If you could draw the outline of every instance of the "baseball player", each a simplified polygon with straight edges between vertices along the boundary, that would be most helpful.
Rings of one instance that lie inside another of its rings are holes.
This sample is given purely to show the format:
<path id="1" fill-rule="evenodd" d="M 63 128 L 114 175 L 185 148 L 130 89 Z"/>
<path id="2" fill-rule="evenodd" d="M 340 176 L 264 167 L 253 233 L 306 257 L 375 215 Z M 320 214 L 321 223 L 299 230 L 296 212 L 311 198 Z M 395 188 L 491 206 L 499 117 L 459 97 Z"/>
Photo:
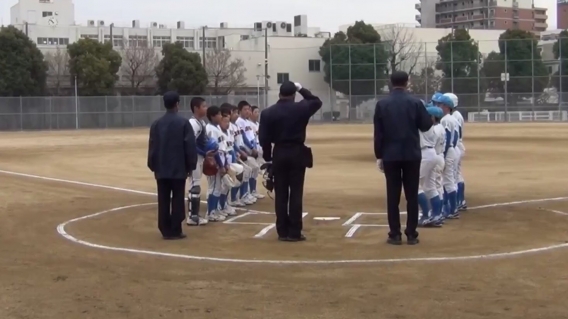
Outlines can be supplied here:
<path id="1" fill-rule="evenodd" d="M 465 184 L 461 169 L 462 160 L 465 154 L 465 147 L 463 143 L 463 130 L 465 121 L 461 113 L 457 109 L 459 103 L 459 99 L 455 94 L 451 93 L 446 93 L 445 95 L 449 96 L 452 100 L 454 102 L 455 108 L 452 113 L 452 116 L 454 116 L 458 122 L 459 126 L 459 134 L 458 145 L 456 149 L 458 153 L 459 157 L 456 166 L 457 197 L 458 199 L 458 208 L 461 212 L 467 210 L 467 205 L 465 199 Z"/>
<path id="2" fill-rule="evenodd" d="M 447 96 L 441 96 L 438 100 L 444 115 L 439 123 L 444 127 L 446 136 L 444 155 L 445 166 L 443 172 L 444 200 L 444 214 L 447 219 L 459 219 L 459 213 L 457 209 L 457 184 L 455 181 L 455 162 L 458 160 L 456 150 L 459 132 L 459 125 L 456 119 L 451 115 L 454 105 L 452 99 Z"/>
<path id="3" fill-rule="evenodd" d="M 422 157 L 420 169 L 420 182 L 419 186 L 418 199 L 422 212 L 422 216 L 419 222 L 419 226 L 424 227 L 441 227 L 441 207 L 442 205 L 438 191 L 437 182 L 436 168 L 439 164 L 439 158 L 436 152 L 436 147 L 439 143 L 439 137 L 436 133 L 435 124 L 426 132 L 419 132 L 420 136 L 421 153 Z M 432 105 L 426 108 L 428 112 L 431 116 L 434 123 L 436 122 L 436 118 L 442 117 L 442 110 Z M 432 213 L 429 214 L 431 208 Z"/>
<path id="4" fill-rule="evenodd" d="M 255 143 L 257 146 L 258 157 L 257 157 L 256 161 L 259 167 L 261 167 L 265 162 L 263 158 L 263 153 L 262 148 L 259 143 L 259 125 L 260 109 L 256 106 L 252 106 L 251 108 L 252 112 L 250 120 L 253 125 L 253 127 L 255 134 Z M 260 194 L 257 192 L 255 192 L 254 196 L 260 199 L 264 198 L 265 196 Z"/>
<path id="5" fill-rule="evenodd" d="M 226 167 L 228 171 L 231 164 L 236 163 L 236 156 L 234 150 L 234 135 L 232 131 L 230 131 L 230 125 L 231 105 L 221 105 L 221 113 L 222 117 L 221 122 L 219 126 L 224 136 L 225 141 L 226 145 Z M 219 210 L 220 214 L 226 217 L 229 216 L 236 216 L 237 214 L 236 210 L 230 205 L 228 199 L 229 193 L 231 189 L 231 185 L 227 185 L 225 182 L 225 179 L 222 179 L 222 190 L 219 201 Z"/>
<path id="6" fill-rule="evenodd" d="M 212 140 L 217 142 L 218 146 L 218 151 L 215 155 L 215 160 L 218 170 L 216 175 L 207 177 L 208 182 L 207 213 L 207 217 L 210 222 L 224 221 L 227 218 L 219 210 L 221 196 L 224 191 L 221 179 L 228 169 L 227 156 L 228 151 L 225 136 L 219 126 L 222 120 L 222 116 L 219 107 L 212 106 L 207 109 L 207 116 L 209 123 L 206 127 L 208 137 Z"/>
<path id="7" fill-rule="evenodd" d="M 246 149 L 241 132 L 241 131 L 236 124 L 236 122 L 239 117 L 237 106 L 231 106 L 230 125 L 230 131 L 232 131 L 234 136 L 234 149 L 237 160 L 243 167 L 243 180 L 240 186 L 232 188 L 231 191 L 230 205 L 236 207 L 243 207 L 247 205 L 251 205 L 255 203 L 252 196 L 245 196 L 248 191 L 248 182 L 251 176 L 252 170 L 245 162 L 248 161 L 248 156 L 244 149 Z M 239 197 L 240 192 L 243 196 Z"/>
<path id="8" fill-rule="evenodd" d="M 249 103 L 245 101 L 241 101 L 238 105 L 239 113 L 239 117 L 235 122 L 240 130 L 244 146 L 242 149 L 246 152 L 248 157 L 246 163 L 252 170 L 251 174 L 248 181 L 248 190 L 245 186 L 241 188 L 241 200 L 245 199 L 254 202 L 259 198 L 265 197 L 258 194 L 256 189 L 257 179 L 260 169 L 256 161 L 258 155 L 257 146 L 255 140 L 255 134 L 252 122 L 250 121 L 251 111 L 251 107 Z"/>
<path id="9" fill-rule="evenodd" d="M 206 154 L 207 135 L 206 130 L 206 124 L 204 120 L 207 114 L 207 105 L 204 99 L 199 97 L 195 97 L 190 101 L 190 106 L 193 116 L 189 121 L 194 131 L 196 138 L 196 143 L 198 155 L 198 161 L 196 169 L 194 170 L 189 178 L 189 187 L 187 204 L 188 208 L 187 225 L 194 226 L 206 225 L 209 221 L 205 218 L 202 218 L 199 213 L 201 202 L 201 181 L 204 157 L 212 154 Z"/>

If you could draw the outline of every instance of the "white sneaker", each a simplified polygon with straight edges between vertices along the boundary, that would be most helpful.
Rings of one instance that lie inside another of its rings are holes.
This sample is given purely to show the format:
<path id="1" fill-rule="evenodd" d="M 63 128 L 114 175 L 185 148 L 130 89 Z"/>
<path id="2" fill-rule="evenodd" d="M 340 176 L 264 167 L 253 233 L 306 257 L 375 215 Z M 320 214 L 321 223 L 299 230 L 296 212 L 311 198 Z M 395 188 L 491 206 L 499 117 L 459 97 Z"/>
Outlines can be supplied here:
<path id="1" fill-rule="evenodd" d="M 233 206 L 227 205 L 225 209 L 226 212 L 228 216 L 237 216 L 237 213 Z"/>
<path id="2" fill-rule="evenodd" d="M 260 194 L 256 191 L 255 190 L 252 194 L 252 196 L 256 197 L 257 199 L 261 199 L 265 198 L 265 196 L 261 194 Z"/>
<path id="3" fill-rule="evenodd" d="M 249 195 L 245 195 L 254 203 L 256 203 L 258 199 L 254 196 L 251 194 L 247 194 Z"/>
<path id="4" fill-rule="evenodd" d="M 218 213 L 218 215 L 222 216 L 226 218 L 228 216 L 228 212 L 225 210 L 219 210 Z"/>
<path id="5" fill-rule="evenodd" d="M 202 226 L 207 224 L 208 222 L 208 220 L 199 216 L 194 217 L 192 216 L 188 216 L 186 223 L 189 226 Z"/>
<path id="6" fill-rule="evenodd" d="M 246 205 L 242 202 L 239 200 L 234 201 L 236 202 L 230 202 L 229 205 L 235 207 L 245 207 Z"/>
<path id="7" fill-rule="evenodd" d="M 252 199 L 250 195 L 245 195 L 241 200 L 244 204 L 249 205 L 253 205 L 255 202 L 256 201 Z"/>
<path id="8" fill-rule="evenodd" d="M 209 214 L 208 215 L 208 220 L 211 222 L 217 222 L 226 220 L 226 217 L 222 215 L 217 211 L 214 211 Z"/>

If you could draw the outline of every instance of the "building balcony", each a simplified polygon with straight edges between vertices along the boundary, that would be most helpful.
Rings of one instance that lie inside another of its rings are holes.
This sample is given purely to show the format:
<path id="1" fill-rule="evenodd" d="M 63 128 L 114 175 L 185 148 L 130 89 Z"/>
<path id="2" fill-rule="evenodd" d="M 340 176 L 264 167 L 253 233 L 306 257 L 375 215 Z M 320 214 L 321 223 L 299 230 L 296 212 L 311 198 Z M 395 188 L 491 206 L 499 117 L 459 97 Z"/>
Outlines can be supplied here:
<path id="1" fill-rule="evenodd" d="M 416 15 L 415 16 L 415 20 L 420 23 L 421 21 L 421 16 L 422 15 L 418 14 Z"/>
<path id="2" fill-rule="evenodd" d="M 453 12 L 457 13 L 459 12 L 460 13 L 465 11 L 482 10 L 487 7 L 479 4 L 468 4 L 462 5 L 461 3 L 457 6 L 445 7 L 439 4 L 436 5 L 436 14 L 441 14 Z"/>
<path id="3" fill-rule="evenodd" d="M 547 23 L 539 22 L 535 22 L 534 26 L 536 28 L 534 29 L 541 30 L 546 30 L 548 28 L 548 24 Z"/>
<path id="4" fill-rule="evenodd" d="M 549 17 L 545 14 L 537 13 L 535 11 L 534 18 L 534 19 L 547 20 L 548 18 Z"/>
<path id="5" fill-rule="evenodd" d="M 421 4 L 420 3 L 416 3 L 415 5 L 415 9 L 419 11 L 421 11 Z"/>

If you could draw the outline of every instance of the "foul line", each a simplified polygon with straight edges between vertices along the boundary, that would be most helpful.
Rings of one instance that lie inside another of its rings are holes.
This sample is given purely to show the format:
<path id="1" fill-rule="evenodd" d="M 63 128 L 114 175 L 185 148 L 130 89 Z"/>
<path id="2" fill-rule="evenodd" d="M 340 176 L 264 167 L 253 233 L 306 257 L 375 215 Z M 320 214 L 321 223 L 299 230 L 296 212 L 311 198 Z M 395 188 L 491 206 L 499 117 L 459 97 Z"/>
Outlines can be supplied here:
<path id="1" fill-rule="evenodd" d="M 272 260 L 220 258 L 177 254 L 146 250 L 106 246 L 93 243 L 78 239 L 72 236 L 65 231 L 65 226 L 74 222 L 91 218 L 112 212 L 139 207 L 151 205 L 155 205 L 155 203 L 140 204 L 125 206 L 99 212 L 67 221 L 57 226 L 58 233 L 70 241 L 87 246 L 106 250 L 175 258 L 195 260 L 241 263 L 287 264 L 337 264 L 360 263 L 385 263 L 416 262 L 455 261 L 481 259 L 490 259 L 508 257 L 547 251 L 568 247 L 568 243 L 553 245 L 545 247 L 509 252 L 477 255 L 446 257 L 432 257 L 388 259 L 352 260 Z M 155 196 L 155 193 L 139 191 L 123 188 L 67 180 L 13 172 L 0 170 L 0 173 L 12 175 L 59 182 L 85 186 L 103 188 L 120 191 Z M 507 206 L 522 204 L 566 200 L 568 197 L 557 197 L 555 198 L 528 200 L 491 204 L 468 208 L 470 210 Z"/>

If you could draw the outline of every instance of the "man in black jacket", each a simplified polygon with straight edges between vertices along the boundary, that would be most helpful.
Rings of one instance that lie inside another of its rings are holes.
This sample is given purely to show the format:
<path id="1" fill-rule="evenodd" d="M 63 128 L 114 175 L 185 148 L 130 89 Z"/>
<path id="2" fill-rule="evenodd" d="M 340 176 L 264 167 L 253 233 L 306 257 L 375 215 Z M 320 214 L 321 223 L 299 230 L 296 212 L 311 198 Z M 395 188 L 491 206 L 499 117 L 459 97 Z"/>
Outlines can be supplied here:
<path id="1" fill-rule="evenodd" d="M 167 110 L 165 114 L 154 122 L 150 128 L 148 156 L 148 167 L 154 174 L 157 182 L 158 198 L 158 227 L 164 239 L 169 240 L 186 238 L 182 231 L 182 223 L 185 218 L 185 205 L 184 200 L 186 179 L 196 167 L 197 161 L 197 155 L 195 135 L 189 121 L 178 114 L 178 110 L 180 98 L 176 92 L 168 92 L 163 96 L 164 104 Z"/>
<path id="2" fill-rule="evenodd" d="M 374 149 L 378 167 L 385 174 L 387 191 L 387 204 L 388 220 L 390 229 L 388 241 L 389 244 L 400 245 L 402 241 L 399 206 L 403 186 L 407 202 L 407 226 L 405 232 L 409 244 L 413 245 L 419 242 L 417 229 L 418 219 L 418 197 L 421 157 L 421 151 L 419 131 L 426 132 L 432 127 L 433 123 L 423 103 L 406 92 L 409 76 L 406 72 L 397 71 L 392 74 L 390 79 L 393 89 L 389 97 L 379 101 L 376 106 L 374 118 Z"/>
<path id="3" fill-rule="evenodd" d="M 299 83 L 285 82 L 280 86 L 280 99 L 276 104 L 262 111 L 259 126 L 259 143 L 262 148 L 264 160 L 269 164 L 268 171 L 273 173 L 274 181 L 276 225 L 279 240 L 295 242 L 303 241 L 307 238 L 302 234 L 303 192 L 306 168 L 311 168 L 313 164 L 313 157 L 310 148 L 305 146 L 306 128 L 310 119 L 322 106 L 322 101 L 308 90 L 302 87 Z M 296 92 L 303 96 L 304 100 L 295 103 Z M 271 149 L 274 143 L 274 150 Z"/>

